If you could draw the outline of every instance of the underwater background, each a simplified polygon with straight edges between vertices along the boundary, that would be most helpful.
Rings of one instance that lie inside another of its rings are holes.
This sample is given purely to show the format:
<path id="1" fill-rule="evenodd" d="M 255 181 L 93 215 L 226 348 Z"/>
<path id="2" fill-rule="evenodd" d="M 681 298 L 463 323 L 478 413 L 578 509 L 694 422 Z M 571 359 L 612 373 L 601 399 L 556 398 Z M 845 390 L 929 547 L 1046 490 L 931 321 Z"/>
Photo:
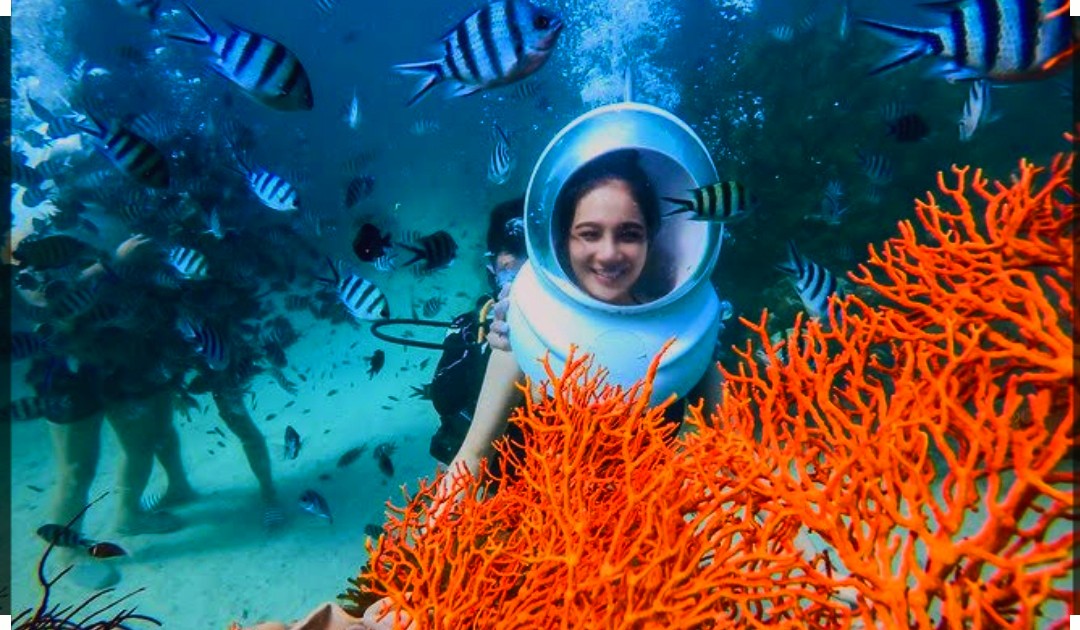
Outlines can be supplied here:
<path id="1" fill-rule="evenodd" d="M 789 279 L 773 266 L 787 258 L 787 241 L 840 278 L 865 258 L 867 245 L 895 235 L 897 221 L 913 218 L 912 200 L 935 187 L 935 174 L 953 164 L 978 164 L 990 178 L 1007 179 L 1021 156 L 1040 164 L 1065 147 L 1060 134 L 1073 126 L 1072 73 L 992 90 L 996 119 L 963 143 L 956 129 L 970 86 L 929 76 L 923 60 L 884 76 L 867 76 L 889 46 L 853 23 L 856 16 L 907 24 L 927 23 L 929 17 L 908 2 L 591 0 L 543 2 L 565 19 L 565 29 L 548 62 L 521 83 L 446 99 L 441 86 L 409 108 L 418 79 L 392 72 L 393 65 L 438 57 L 437 38 L 478 7 L 476 2 L 220 1 L 192 5 L 216 29 L 229 21 L 282 42 L 302 60 L 315 94 L 311 111 L 276 111 L 244 96 L 239 88 L 207 68 L 211 50 L 164 38 L 164 32 L 198 32 L 180 4 L 165 2 L 153 21 L 117 0 L 71 3 L 17 0 L 12 17 L 12 149 L 35 163 L 60 155 L 73 178 L 56 177 L 49 200 L 27 200 L 27 186 L 15 186 L 12 236 L 16 241 L 33 229 L 32 221 L 81 200 L 78 235 L 106 252 L 140 230 L 124 212 L 133 190 L 102 156 L 65 141 L 46 146 L 28 94 L 55 113 L 83 100 L 107 116 L 152 115 L 185 182 L 213 182 L 190 196 L 216 198 L 220 221 L 232 237 L 211 256 L 260 305 L 254 312 L 221 297 L 205 297 L 225 320 L 234 307 L 238 326 L 257 310 L 262 340 L 268 319 L 284 316 L 293 332 L 285 364 L 251 374 L 244 404 L 268 443 L 284 520 L 271 529 L 239 439 L 224 430 L 207 392 L 189 393 L 193 403 L 174 412 L 183 461 L 198 498 L 172 510 L 184 523 L 176 532 L 128 537 L 111 534 L 116 499 L 111 493 L 88 512 L 82 533 L 123 546 L 128 556 L 106 560 L 120 570 L 119 593 L 146 587 L 134 603 L 172 628 L 212 628 L 270 618 L 292 619 L 339 592 L 365 561 L 365 526 L 380 527 L 385 504 L 436 470 L 427 445 L 440 422 L 429 401 L 411 395 L 429 379 L 439 353 L 382 342 L 331 297 L 318 297 L 328 258 L 344 262 L 378 284 L 396 318 L 439 304 L 431 318 L 443 320 L 470 309 L 488 291 L 484 237 L 492 207 L 524 193 L 533 164 L 554 134 L 577 116 L 597 106 L 622 100 L 625 68 L 632 68 L 635 100 L 668 109 L 689 124 L 707 145 L 722 180 L 738 180 L 761 202 L 747 219 L 728 227 L 713 281 L 734 311 L 719 340 L 719 360 L 734 362 L 726 348 L 748 337 L 736 318 L 755 319 L 767 307 L 781 330 L 802 307 Z M 35 574 L 58 468 L 44 421 L 12 422 L 12 611 L 36 606 L 41 590 Z M 357 262 L 350 246 L 360 225 L 371 222 L 395 238 L 446 230 L 458 244 L 455 264 L 424 275 Z M 243 137 L 250 161 L 296 181 L 303 203 L 298 213 L 275 213 L 247 191 L 223 141 Z M 516 162 L 504 184 L 489 180 L 493 124 L 505 130 Z M 111 431 L 106 431 L 91 498 L 113 488 L 120 451 Z M 889 133 L 888 114 L 899 106 L 926 122 L 926 136 L 906 142 Z M 819 220 L 826 190 L 839 181 L 847 209 L 837 221 Z M 29 362 L 12 363 L 13 401 L 32 394 Z M 871 182 L 859 153 L 887 158 L 893 175 Z M 333 520 L 304 510 L 298 500 L 309 489 L 324 497 Z M 79 601 L 91 591 L 67 579 L 53 589 L 57 600 Z M 27 330 L 42 317 L 17 300 L 12 329 Z M 297 457 L 284 456 L 287 425 L 303 439 Z M 147 493 L 162 493 L 165 475 L 155 468 Z M 354 204 L 342 201 L 357 178 L 366 183 Z M 175 236 L 167 227 L 145 226 L 159 242 Z M 382 369 L 370 369 L 377 349 L 386 353 Z M 417 329 L 416 336 L 437 341 L 442 333 Z M 392 453 L 391 473 L 374 455 Z M 202 218 L 183 215 L 177 224 L 202 224 Z"/>

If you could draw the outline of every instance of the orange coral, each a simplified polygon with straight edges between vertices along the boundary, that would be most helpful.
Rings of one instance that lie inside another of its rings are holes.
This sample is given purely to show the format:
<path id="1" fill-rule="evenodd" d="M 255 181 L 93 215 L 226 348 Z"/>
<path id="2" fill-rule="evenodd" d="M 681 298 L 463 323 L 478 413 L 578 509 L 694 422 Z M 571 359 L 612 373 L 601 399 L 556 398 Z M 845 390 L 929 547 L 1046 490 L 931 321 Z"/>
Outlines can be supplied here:
<path id="1" fill-rule="evenodd" d="M 607 386 L 585 358 L 573 356 L 540 400 L 530 395 L 514 417 L 527 434 L 515 479 L 501 479 L 497 494 L 469 478 L 465 500 L 426 531 L 421 528 L 434 487 L 427 484 L 393 515 L 358 583 L 368 595 L 385 596 L 423 628 L 1016 627 L 1062 622 L 1078 606 L 1067 584 L 1076 563 L 1072 560 L 1075 474 L 1064 465 L 1073 447 L 1072 252 L 1073 192 L 1068 183 L 1073 157 L 1055 158 L 1047 175 L 1024 161 L 1012 184 L 988 186 L 981 173 L 954 168 L 954 188 L 940 174 L 939 186 L 952 207 L 943 208 L 932 194 L 916 207 L 924 236 L 909 223 L 852 278 L 883 298 L 875 307 L 854 296 L 835 303 L 830 324 L 797 321 L 783 361 L 764 324 L 748 322 L 768 351 L 767 366 L 758 365 L 748 344 L 737 372 L 726 374 L 724 395 L 709 424 L 692 408 L 691 430 L 676 439 L 662 422 L 662 410 L 646 407 L 655 363 L 644 381 L 628 391 Z M 504 457 L 517 457 L 502 443 Z"/>

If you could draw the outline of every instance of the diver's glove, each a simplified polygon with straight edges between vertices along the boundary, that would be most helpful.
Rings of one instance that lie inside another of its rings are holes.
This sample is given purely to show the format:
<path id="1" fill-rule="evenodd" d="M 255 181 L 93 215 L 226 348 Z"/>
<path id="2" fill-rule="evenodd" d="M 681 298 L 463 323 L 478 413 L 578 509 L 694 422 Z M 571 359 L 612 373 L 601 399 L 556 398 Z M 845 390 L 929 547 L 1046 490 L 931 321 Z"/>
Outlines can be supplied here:
<path id="1" fill-rule="evenodd" d="M 490 347 L 508 352 L 512 350 L 509 335 L 510 329 L 506 319 L 507 313 L 509 306 L 509 296 L 511 284 L 505 284 L 500 292 L 499 297 L 492 310 L 494 319 L 490 325 L 488 334 L 486 339 Z"/>

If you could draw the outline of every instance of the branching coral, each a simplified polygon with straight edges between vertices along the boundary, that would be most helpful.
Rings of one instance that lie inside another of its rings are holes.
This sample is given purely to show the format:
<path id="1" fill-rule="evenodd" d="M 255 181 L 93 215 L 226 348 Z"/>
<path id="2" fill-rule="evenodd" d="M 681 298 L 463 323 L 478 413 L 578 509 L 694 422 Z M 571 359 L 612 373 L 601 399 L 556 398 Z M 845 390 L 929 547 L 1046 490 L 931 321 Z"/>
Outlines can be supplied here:
<path id="1" fill-rule="evenodd" d="M 954 168 L 955 185 L 938 176 L 946 205 L 931 194 L 916 207 L 923 234 L 909 223 L 851 279 L 879 295 L 883 303 L 871 305 L 854 296 L 833 304 L 830 322 L 797 321 L 783 361 L 763 322 L 750 323 L 771 360 L 761 367 L 748 343 L 737 373 L 727 373 L 722 401 L 706 423 L 699 408 L 691 408 L 690 431 L 676 438 L 662 421 L 662 410 L 646 407 L 652 374 L 629 392 L 609 387 L 584 358 L 572 357 L 562 375 L 551 373 L 547 397 L 531 396 L 514 417 L 526 434 L 522 450 L 499 444 L 504 457 L 515 459 L 519 473 L 493 493 L 475 479 L 467 479 L 466 496 L 451 514 L 425 522 L 434 487 L 425 484 L 404 508 L 394 508 L 387 534 L 378 541 L 353 596 L 383 596 L 423 628 L 1013 627 L 1023 628 L 1061 623 L 1078 607 L 1071 590 L 1075 475 L 1066 464 L 1073 448 L 1073 191 L 1068 183 L 1073 158 L 1061 156 L 1045 172 L 1025 162 L 1009 186 Z"/>

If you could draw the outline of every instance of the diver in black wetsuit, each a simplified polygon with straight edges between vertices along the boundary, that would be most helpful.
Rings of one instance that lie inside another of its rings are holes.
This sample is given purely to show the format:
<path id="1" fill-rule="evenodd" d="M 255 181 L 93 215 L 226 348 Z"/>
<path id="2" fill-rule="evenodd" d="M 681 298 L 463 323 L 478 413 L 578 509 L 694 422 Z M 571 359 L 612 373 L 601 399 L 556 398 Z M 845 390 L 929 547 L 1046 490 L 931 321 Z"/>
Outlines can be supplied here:
<path id="1" fill-rule="evenodd" d="M 520 197 L 500 204 L 494 208 L 490 217 L 486 241 L 488 262 L 487 268 L 490 291 L 478 299 L 476 308 L 455 317 L 444 339 L 444 348 L 431 382 L 425 390 L 440 417 L 440 427 L 431 439 L 429 452 L 438 461 L 448 464 L 456 453 L 467 432 L 480 390 L 490 349 L 483 341 L 482 330 L 486 334 L 486 326 L 480 320 L 483 306 L 491 299 L 499 299 L 527 258 L 524 230 L 524 198 Z"/>

